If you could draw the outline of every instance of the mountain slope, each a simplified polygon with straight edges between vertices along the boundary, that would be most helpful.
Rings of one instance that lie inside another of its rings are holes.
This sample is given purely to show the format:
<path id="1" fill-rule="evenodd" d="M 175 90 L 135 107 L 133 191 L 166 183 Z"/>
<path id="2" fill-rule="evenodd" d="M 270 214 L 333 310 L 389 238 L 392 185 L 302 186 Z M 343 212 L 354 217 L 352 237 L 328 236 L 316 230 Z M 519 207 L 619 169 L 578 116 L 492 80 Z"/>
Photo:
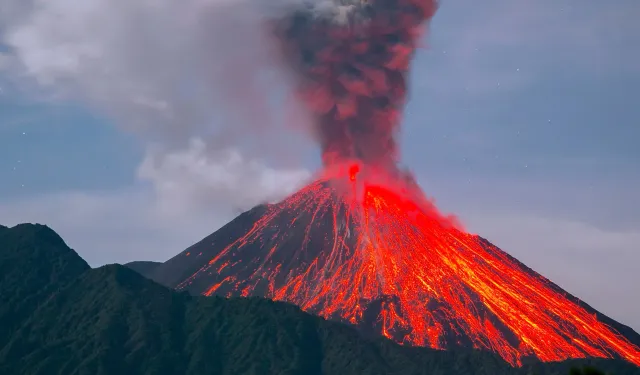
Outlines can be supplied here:
<path id="1" fill-rule="evenodd" d="M 173 292 L 145 279 L 123 266 L 114 265 L 88 271 L 42 306 L 36 312 L 0 353 L 0 372 L 7 374 L 27 373 L 68 374 L 96 373 L 113 374 L 284 374 L 424 374 L 426 369 L 452 371 L 458 374 L 509 374 L 510 367 L 497 358 L 477 353 L 453 353 L 407 350 L 387 341 L 369 342 L 350 329 L 309 315 L 292 306 L 261 299 L 228 300 L 220 298 L 203 299 Z"/>
<path id="2" fill-rule="evenodd" d="M 21 224 L 10 229 L 5 227 L 0 228 L 0 243 L 1 247 L 0 258 L 0 301 L 0 347 L 6 343 L 9 338 L 24 322 L 32 311 L 45 300 L 55 293 L 58 288 L 89 269 L 89 265 L 72 250 L 68 248 L 62 239 L 48 227 L 40 225 Z"/>
<path id="3" fill-rule="evenodd" d="M 277 204 L 257 207 L 241 215 L 227 225 L 152 271 L 148 276 L 165 285 L 198 295 L 257 296 L 296 304 L 308 312 L 333 320 L 354 325 L 367 335 L 383 335 L 399 343 L 443 349 L 461 347 L 494 351 L 514 365 L 521 365 L 534 357 L 546 361 L 556 361 L 570 358 L 595 357 L 623 358 L 640 365 L 640 336 L 631 329 L 606 317 L 482 238 L 443 225 L 412 203 L 381 187 L 366 187 L 363 204 L 343 201 L 325 181 L 317 181 Z"/>
<path id="4" fill-rule="evenodd" d="M 204 261 L 207 257 L 215 255 L 217 251 L 230 245 L 238 238 L 246 234 L 249 229 L 267 212 L 269 206 L 263 205 L 259 205 L 248 211 L 244 212 L 215 232 L 179 254 L 151 270 L 142 274 L 162 284 L 173 288 L 199 270 L 202 266 Z"/>

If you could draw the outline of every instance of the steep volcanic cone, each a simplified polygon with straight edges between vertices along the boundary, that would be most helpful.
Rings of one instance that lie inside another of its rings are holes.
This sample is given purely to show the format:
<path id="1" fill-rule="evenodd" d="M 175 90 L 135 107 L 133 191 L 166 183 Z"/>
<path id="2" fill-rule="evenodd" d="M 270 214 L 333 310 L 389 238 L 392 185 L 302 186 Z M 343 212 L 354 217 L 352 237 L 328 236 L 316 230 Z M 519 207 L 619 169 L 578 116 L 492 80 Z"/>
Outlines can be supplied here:
<path id="1" fill-rule="evenodd" d="M 234 222 L 169 262 L 180 262 L 187 259 L 203 266 L 192 275 L 173 285 L 197 294 L 231 296 L 260 296 L 296 304 L 306 311 L 331 319 L 356 325 L 366 332 L 379 333 L 400 343 L 443 349 L 458 346 L 474 347 L 496 352 L 513 365 L 520 365 L 522 357 L 533 356 L 545 361 L 584 357 L 621 357 L 640 366 L 640 349 L 596 317 L 595 312 L 590 311 L 546 280 L 477 236 L 465 233 L 452 227 L 423 205 L 384 185 L 365 184 L 361 200 L 346 195 L 333 179 L 321 179 L 277 204 L 259 207 L 248 213 L 250 221 L 238 228 Z M 230 239 L 229 230 L 246 231 Z"/>
<path id="2" fill-rule="evenodd" d="M 295 10 L 274 25 L 284 61 L 290 66 L 301 99 L 315 118 L 315 131 L 322 148 L 325 166 L 313 183 L 279 203 L 256 208 L 161 267 L 159 272 L 178 274 L 171 281 L 160 275 L 167 284 L 199 294 L 231 296 L 262 296 L 295 304 L 307 311 L 332 319 L 356 325 L 368 333 L 379 333 L 399 343 L 442 348 L 461 345 L 494 351 L 514 366 L 530 355 L 546 361 L 583 357 L 621 357 L 640 366 L 640 349 L 599 319 L 595 312 L 479 237 L 463 232 L 452 219 L 444 218 L 424 196 L 409 174 L 397 168 L 396 136 L 406 95 L 408 65 L 425 22 L 435 13 L 435 3 L 430 0 L 374 0 L 369 3 L 320 4 Z"/>

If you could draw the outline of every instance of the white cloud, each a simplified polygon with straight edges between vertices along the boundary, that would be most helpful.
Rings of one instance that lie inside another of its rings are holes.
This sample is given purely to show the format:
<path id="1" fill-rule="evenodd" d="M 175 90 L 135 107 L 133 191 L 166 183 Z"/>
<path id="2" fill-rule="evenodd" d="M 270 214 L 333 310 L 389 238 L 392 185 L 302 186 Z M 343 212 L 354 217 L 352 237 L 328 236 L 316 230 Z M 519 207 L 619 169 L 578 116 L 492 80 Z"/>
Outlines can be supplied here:
<path id="1" fill-rule="evenodd" d="M 285 193 L 308 175 L 297 159 L 289 157 L 305 147 L 306 118 L 300 113 L 286 113 L 272 102 L 288 90 L 275 66 L 263 19 L 258 12 L 261 3 L 257 0 L 143 0 L 137 1 L 83 0 L 0 0 L 0 47 L 1 55 L 0 78 L 7 78 L 33 96 L 45 95 L 46 99 L 77 101 L 113 119 L 118 126 L 141 136 L 151 145 L 137 173 L 142 183 L 150 183 L 155 197 L 142 211 L 157 210 L 170 219 L 183 215 L 210 210 L 222 212 L 247 208 Z M 83 198 L 87 205 L 97 204 L 98 213 L 105 199 L 125 199 L 120 191 L 114 196 L 73 194 L 65 198 L 77 203 Z M 136 199 L 144 198 L 142 192 L 136 191 Z"/>
<path id="2" fill-rule="evenodd" d="M 134 1 L 87 0 L 80 2 L 73 0 L 0 0 L 3 15 L 0 19 L 0 46 L 7 46 L 2 58 L 2 72 L 35 95 L 46 93 L 55 98 L 80 101 L 115 119 L 118 125 L 146 136 L 153 140 L 184 146 L 195 136 L 202 137 L 209 147 L 247 146 L 246 143 L 277 143 L 280 150 L 292 144 L 280 141 L 282 133 L 291 133 L 291 126 L 305 133 L 307 126 L 306 117 L 299 116 L 289 122 L 275 102 L 288 92 L 286 80 L 277 67 L 264 20 L 259 11 L 263 4 L 257 0 L 146 0 Z"/>
<path id="3" fill-rule="evenodd" d="M 309 179 L 311 173 L 304 169 L 273 169 L 256 160 L 247 160 L 236 149 L 216 150 L 207 150 L 205 143 L 199 139 L 192 139 L 188 149 L 166 153 L 150 151 L 139 168 L 138 175 L 141 180 L 151 182 L 163 210 L 170 212 L 195 212 L 205 207 L 232 207 L 236 209 L 246 210 L 260 203 L 278 200 L 300 188 L 302 183 Z"/>
<path id="4" fill-rule="evenodd" d="M 139 183 L 130 189 L 105 192 L 70 192 L 45 195 L 0 203 L 0 219 L 6 223 L 33 221 L 49 224 L 62 233 L 92 264 L 137 259 L 164 259 L 217 228 L 236 213 L 264 201 L 276 199 L 297 187 L 309 174 L 291 154 L 305 146 L 306 117 L 285 113 L 272 102 L 288 90 L 275 66 L 259 8 L 265 5 L 256 0 L 146 0 L 134 1 L 84 0 L 0 0 L 0 76 L 33 96 L 49 99 L 78 101 L 112 118 L 122 128 L 136 133 L 152 144 L 138 170 Z"/>

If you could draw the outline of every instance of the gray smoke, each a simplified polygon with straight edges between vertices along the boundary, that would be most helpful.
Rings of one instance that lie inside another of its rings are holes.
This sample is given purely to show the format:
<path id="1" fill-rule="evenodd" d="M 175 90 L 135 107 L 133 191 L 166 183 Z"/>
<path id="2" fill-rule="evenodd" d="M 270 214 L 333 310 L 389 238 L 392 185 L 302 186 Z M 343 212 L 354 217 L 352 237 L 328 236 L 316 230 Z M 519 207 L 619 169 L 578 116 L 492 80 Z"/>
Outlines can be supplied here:
<path id="1" fill-rule="evenodd" d="M 141 0 L 132 2 L 121 0 L 30 0 L 0 0 L 0 52 L 3 63 L 0 68 L 19 88 L 41 96 L 85 103 L 114 119 L 118 126 L 141 135 L 146 139 L 176 146 L 186 146 L 193 137 L 203 138 L 210 149 L 218 149 L 238 144 L 248 150 L 271 148 L 268 141 L 277 142 L 277 135 L 306 127 L 304 113 L 283 112 L 283 101 L 290 91 L 273 52 L 274 43 L 265 29 L 265 16 L 281 7 L 266 6 L 256 0 Z M 280 141 L 279 148 L 284 148 L 285 143 Z"/>
<path id="2" fill-rule="evenodd" d="M 437 3 L 433 0 L 392 0 L 346 1 L 337 0 L 331 3 L 327 2 L 299 6 L 274 23 L 275 34 L 279 41 L 284 62 L 291 69 L 299 99 L 314 117 L 314 129 L 321 146 L 325 164 L 329 165 L 346 160 L 355 159 L 364 163 L 394 169 L 398 161 L 396 135 L 399 130 L 401 113 L 404 107 L 408 88 L 407 76 L 416 45 L 425 25 L 435 13 Z"/>

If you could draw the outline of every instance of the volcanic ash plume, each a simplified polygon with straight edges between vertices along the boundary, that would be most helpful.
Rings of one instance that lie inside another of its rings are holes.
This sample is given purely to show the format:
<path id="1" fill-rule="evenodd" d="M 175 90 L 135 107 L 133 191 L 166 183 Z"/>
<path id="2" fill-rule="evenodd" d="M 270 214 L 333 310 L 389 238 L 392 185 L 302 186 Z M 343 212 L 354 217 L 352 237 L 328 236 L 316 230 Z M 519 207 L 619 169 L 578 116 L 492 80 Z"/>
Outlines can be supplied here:
<path id="1" fill-rule="evenodd" d="M 312 114 L 315 121 L 315 131 L 322 148 L 323 162 L 328 166 L 351 160 L 358 160 L 365 164 L 389 169 L 397 164 L 398 154 L 395 136 L 399 129 L 401 111 L 406 99 L 409 64 L 424 25 L 434 14 L 437 4 L 432 0 L 375 0 L 371 1 L 344 0 L 331 3 L 319 3 L 296 9 L 276 23 L 275 33 L 280 43 L 283 58 L 293 73 L 298 96 Z"/>

